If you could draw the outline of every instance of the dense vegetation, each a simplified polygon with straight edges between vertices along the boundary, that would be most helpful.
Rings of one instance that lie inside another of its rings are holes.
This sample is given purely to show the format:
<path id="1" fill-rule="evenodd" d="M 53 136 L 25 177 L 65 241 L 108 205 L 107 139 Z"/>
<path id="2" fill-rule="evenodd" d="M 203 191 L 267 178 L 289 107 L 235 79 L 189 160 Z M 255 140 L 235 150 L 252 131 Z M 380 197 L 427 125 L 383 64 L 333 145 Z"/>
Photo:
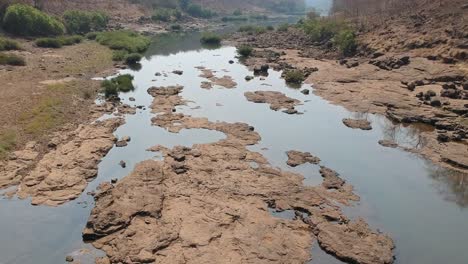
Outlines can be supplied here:
<path id="1" fill-rule="evenodd" d="M 222 38 L 218 35 L 214 33 L 208 32 L 204 32 L 202 35 L 200 42 L 204 44 L 219 45 L 221 42 Z"/>
<path id="2" fill-rule="evenodd" d="M 21 57 L 15 54 L 10 54 L 0 53 L 0 65 L 7 65 L 18 66 L 22 66 L 26 65 L 26 61 Z"/>
<path id="3" fill-rule="evenodd" d="M 249 25 L 243 25 L 245 26 L 241 26 L 238 30 L 240 32 L 244 32 L 250 35 L 257 34 L 265 33 L 267 30 L 267 28 L 263 26 Z"/>
<path id="4" fill-rule="evenodd" d="M 21 48 L 20 44 L 17 42 L 13 40 L 6 38 L 4 38 L 0 37 L 0 51 L 18 50 L 22 49 Z"/>
<path id="5" fill-rule="evenodd" d="M 134 90 L 134 87 L 132 82 L 134 78 L 132 75 L 128 74 L 123 74 L 125 75 L 120 75 L 116 77 L 109 80 L 105 80 L 100 84 L 103 89 L 104 94 L 106 98 L 117 97 L 119 92 L 128 92 Z"/>
<path id="6" fill-rule="evenodd" d="M 69 10 L 64 13 L 63 17 L 64 23 L 68 33 L 75 34 L 84 34 L 93 31 L 100 31 L 105 29 L 109 21 L 109 18 L 107 14 L 103 12 L 96 11 L 91 12 L 75 10 Z"/>
<path id="7" fill-rule="evenodd" d="M 237 52 L 240 56 L 244 57 L 248 57 L 252 54 L 253 50 L 253 48 L 247 45 L 241 45 L 241 46 L 237 48 Z"/>
<path id="8" fill-rule="evenodd" d="M 179 9 L 161 8 L 157 8 L 154 12 L 152 16 L 152 20 L 157 21 L 161 21 L 165 22 L 176 21 L 181 19 L 182 15 L 181 11 Z"/>
<path id="9" fill-rule="evenodd" d="M 349 26 L 345 21 L 332 18 L 324 18 L 320 17 L 316 12 L 310 12 L 307 19 L 300 22 L 299 25 L 312 40 L 319 43 L 325 43 L 330 42 L 336 47 L 345 55 L 352 55 L 356 51 L 357 45 L 356 35 L 352 27 Z"/>
<path id="10" fill-rule="evenodd" d="M 3 28 L 10 33 L 23 36 L 51 36 L 62 35 L 65 31 L 65 27 L 59 20 L 48 15 L 28 5 L 18 4 L 12 4 L 7 9 L 3 21 Z"/>
<path id="11" fill-rule="evenodd" d="M 77 44 L 82 42 L 83 38 L 82 36 L 77 35 L 74 35 L 70 36 L 62 36 L 54 38 L 40 38 L 35 41 L 35 43 L 38 47 L 49 48 L 60 48 L 63 46 L 67 46 Z"/>
<path id="12" fill-rule="evenodd" d="M 302 83 L 305 79 L 305 77 L 301 70 L 289 70 L 283 73 L 283 77 L 287 83 L 294 84 L 302 84 Z"/>
<path id="13" fill-rule="evenodd" d="M 102 45 L 108 46 L 110 48 L 116 50 L 125 50 L 130 53 L 140 53 L 145 51 L 148 47 L 150 43 L 150 39 L 135 32 L 128 31 L 124 30 L 118 31 L 113 31 L 97 33 L 95 35 L 95 40 Z"/>

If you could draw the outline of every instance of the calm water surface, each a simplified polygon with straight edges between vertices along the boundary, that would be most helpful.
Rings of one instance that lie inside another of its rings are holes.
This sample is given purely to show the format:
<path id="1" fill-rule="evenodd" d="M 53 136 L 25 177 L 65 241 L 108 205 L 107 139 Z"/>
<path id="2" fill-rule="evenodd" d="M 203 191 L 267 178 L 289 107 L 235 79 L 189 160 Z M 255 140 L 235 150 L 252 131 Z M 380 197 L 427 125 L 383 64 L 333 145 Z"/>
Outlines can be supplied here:
<path id="1" fill-rule="evenodd" d="M 184 85 L 182 96 L 193 103 L 178 108 L 179 112 L 199 117 L 206 117 L 213 121 L 244 122 L 253 125 L 262 138 L 261 143 L 250 148 L 265 155 L 273 166 L 303 174 L 305 184 L 316 185 L 322 181 L 316 165 L 304 165 L 293 169 L 286 165 L 286 150 L 308 151 L 322 159 L 322 164 L 338 171 L 344 179 L 353 185 L 361 198 L 360 202 L 344 210 L 351 217 L 363 217 L 375 228 L 382 230 L 392 236 L 396 244 L 396 263 L 433 264 L 444 262 L 455 264 L 468 264 L 468 195 L 467 176 L 438 167 L 423 159 L 397 149 L 384 148 L 377 143 L 380 139 L 387 138 L 394 139 L 403 145 L 416 147 L 423 144 L 418 133 L 424 128 L 414 126 L 406 127 L 393 124 L 382 116 L 364 115 L 372 122 L 374 129 L 366 132 L 347 128 L 340 122 L 344 118 L 361 116 L 365 114 L 352 113 L 339 106 L 335 106 L 314 95 L 303 95 L 299 89 L 289 88 L 280 77 L 281 73 L 272 71 L 264 81 L 258 78 L 246 83 L 244 76 L 253 74 L 235 59 L 235 48 L 203 49 L 198 41 L 199 33 L 159 36 L 148 52 L 138 71 L 126 70 L 121 72 L 134 74 L 136 90 L 121 97 L 128 104 L 149 106 L 153 98 L 145 92 L 150 86 Z M 79 199 L 57 208 L 29 206 L 29 201 L 0 199 L 0 264 L 64 263 L 65 255 L 73 255 L 83 263 L 93 263 L 94 257 L 103 254 L 82 242 L 81 232 L 93 206 L 92 198 L 84 194 Z M 126 123 L 114 133 L 118 136 L 131 136 L 132 140 L 127 148 L 113 148 L 100 164 L 98 177 L 90 183 L 85 193 L 95 189 L 99 183 L 128 175 L 139 161 L 156 157 L 145 149 L 157 144 L 169 147 L 214 142 L 225 137 L 222 133 L 200 129 L 184 130 L 177 134 L 170 133 L 158 127 L 151 126 L 150 120 L 152 116 L 149 110 L 138 110 L 136 115 L 126 117 Z M 245 100 L 244 92 L 258 90 L 280 91 L 305 103 L 297 108 L 304 115 L 291 115 L 270 110 L 267 104 L 255 104 Z M 230 75 L 238 84 L 237 89 L 226 89 L 216 86 L 211 90 L 200 89 L 200 84 L 203 80 L 196 66 L 203 66 L 215 70 L 217 76 Z M 311 263 L 335 264 L 340 262 L 325 253 L 315 244 L 311 249 L 315 258 Z M 183 76 L 172 74 L 172 70 L 184 70 Z M 118 164 L 121 159 L 128 163 L 124 170 Z M 290 217 L 289 212 L 284 212 L 276 217 Z M 137 101 L 129 102 L 128 97 L 134 97 Z M 163 76 L 154 76 L 159 71 Z M 236 64 L 228 63 L 232 58 Z"/>

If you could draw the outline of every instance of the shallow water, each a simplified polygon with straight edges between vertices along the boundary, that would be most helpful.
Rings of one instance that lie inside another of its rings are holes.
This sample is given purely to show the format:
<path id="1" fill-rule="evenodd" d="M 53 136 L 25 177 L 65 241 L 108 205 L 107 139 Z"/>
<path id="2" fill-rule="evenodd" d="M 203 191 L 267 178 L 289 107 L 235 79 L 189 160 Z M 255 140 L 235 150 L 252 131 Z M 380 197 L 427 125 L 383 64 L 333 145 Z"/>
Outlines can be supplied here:
<path id="1" fill-rule="evenodd" d="M 384 117 L 365 114 L 375 128 L 370 131 L 348 129 L 342 124 L 341 119 L 364 114 L 350 113 L 341 107 L 332 105 L 315 95 L 303 95 L 299 89 L 288 88 L 280 77 L 280 72 L 271 71 L 264 81 L 257 77 L 248 83 L 243 77 L 253 74 L 235 58 L 235 48 L 228 47 L 212 50 L 203 49 L 193 34 L 160 36 L 146 56 L 139 71 L 125 70 L 121 72 L 134 74 L 136 90 L 122 96 L 125 103 L 148 106 L 153 101 L 146 91 L 151 86 L 183 85 L 182 98 L 193 102 L 177 108 L 179 112 L 199 117 L 208 117 L 211 121 L 244 122 L 253 125 L 262 138 L 261 143 L 250 148 L 263 154 L 273 166 L 303 174 L 305 184 L 318 184 L 322 181 L 316 165 L 304 165 L 290 169 L 286 164 L 288 150 L 308 151 L 321 158 L 322 164 L 335 170 L 355 188 L 357 194 L 361 196 L 361 202 L 344 210 L 350 217 L 363 217 L 373 226 L 392 236 L 396 244 L 396 263 L 422 263 L 426 264 L 446 262 L 457 264 L 468 263 L 468 251 L 464 250 L 468 241 L 468 192 L 467 177 L 433 165 L 424 159 L 398 149 L 384 148 L 377 143 L 380 139 L 391 138 L 406 146 L 416 147 L 425 143 L 420 140 L 419 131 L 425 127 L 405 127 L 393 124 Z M 0 263 L 63 263 L 67 254 L 82 255 L 82 263 L 92 263 L 93 254 L 103 254 L 82 243 L 81 233 L 93 205 L 92 198 L 85 193 L 96 188 L 99 183 L 128 175 L 136 163 L 146 159 L 154 158 L 155 154 L 145 150 L 157 143 L 168 147 L 214 142 L 225 137 L 222 133 L 200 129 L 194 130 L 184 130 L 177 134 L 170 133 L 158 127 L 151 126 L 150 119 L 153 115 L 147 110 L 138 110 L 137 114 L 126 118 L 127 123 L 114 132 L 118 136 L 131 136 L 132 140 L 126 148 L 113 148 L 100 164 L 98 178 L 91 183 L 80 198 L 57 208 L 29 206 L 29 201 L 0 199 Z M 280 91 L 305 103 L 297 108 L 304 115 L 291 115 L 270 110 L 268 105 L 249 102 L 244 97 L 244 91 L 267 90 Z M 217 76 L 230 75 L 239 85 L 234 89 L 226 89 L 216 86 L 211 90 L 200 89 L 200 83 L 205 80 L 199 77 L 200 72 L 195 66 L 203 66 L 215 70 Z M 315 245 L 311 248 L 314 259 L 311 263 L 341 263 Z M 120 160 L 125 160 L 128 166 L 124 170 L 118 164 Z M 183 76 L 172 74 L 172 70 L 184 70 Z M 81 249 L 87 249 L 92 253 L 78 254 Z M 290 211 L 277 217 L 292 217 Z M 128 97 L 133 97 L 137 100 L 131 103 Z M 154 76 L 159 71 L 163 76 Z M 232 58 L 236 63 L 228 64 Z"/>

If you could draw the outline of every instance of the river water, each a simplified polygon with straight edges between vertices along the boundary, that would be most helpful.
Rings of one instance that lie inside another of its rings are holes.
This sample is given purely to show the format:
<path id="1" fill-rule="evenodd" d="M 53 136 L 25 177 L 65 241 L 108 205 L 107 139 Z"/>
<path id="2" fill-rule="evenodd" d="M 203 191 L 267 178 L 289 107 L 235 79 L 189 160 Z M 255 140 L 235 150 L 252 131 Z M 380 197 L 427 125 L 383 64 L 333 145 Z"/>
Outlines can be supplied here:
<path id="1" fill-rule="evenodd" d="M 115 132 L 118 137 L 131 136 L 132 140 L 126 148 L 113 148 L 100 164 L 98 177 L 90 183 L 83 195 L 76 200 L 59 207 L 30 206 L 28 200 L 0 199 L 0 264 L 64 263 L 66 255 L 71 255 L 83 263 L 93 263 L 94 257 L 104 254 L 81 242 L 81 234 L 93 205 L 93 199 L 85 193 L 94 189 L 102 182 L 127 176 L 138 162 L 148 159 L 161 159 L 145 149 L 158 144 L 168 147 L 214 142 L 225 137 L 222 133 L 200 129 L 183 130 L 178 134 L 170 133 L 159 127 L 151 126 L 150 120 L 152 116 L 148 107 L 153 99 L 145 90 L 153 86 L 183 85 L 182 98 L 192 102 L 185 106 L 178 107 L 178 111 L 197 117 L 206 117 L 213 121 L 242 122 L 252 125 L 262 138 L 261 143 L 250 148 L 263 154 L 275 167 L 300 173 L 305 176 L 304 183 L 314 185 L 322 182 L 316 165 L 304 165 L 290 169 L 286 164 L 288 150 L 308 151 L 322 159 L 322 164 L 335 170 L 354 187 L 362 201 L 343 210 L 351 217 L 363 217 L 375 228 L 387 233 L 393 238 L 396 244 L 396 263 L 433 264 L 445 262 L 453 264 L 468 264 L 468 176 L 441 168 L 417 156 L 398 149 L 384 148 L 377 143 L 380 139 L 389 138 L 409 147 L 423 144 L 418 134 L 422 127 L 396 125 L 381 116 L 350 112 L 339 106 L 332 105 L 318 96 L 301 94 L 300 89 L 287 87 L 279 72 L 270 71 L 269 76 L 262 80 L 258 77 L 248 83 L 243 77 L 253 74 L 236 59 L 235 47 L 224 46 L 216 49 L 204 49 L 199 42 L 199 33 L 185 33 L 158 36 L 142 61 L 140 70 L 124 70 L 120 73 L 131 73 L 134 77 L 135 91 L 122 95 L 123 101 L 131 105 L 145 105 L 147 110 L 138 110 L 136 115 L 126 116 L 126 123 Z M 278 91 L 305 103 L 297 108 L 304 115 L 288 115 L 280 111 L 273 111 L 265 104 L 254 104 L 245 99 L 244 92 L 257 90 Z M 216 76 L 230 75 L 238 84 L 236 89 L 226 89 L 216 86 L 211 90 L 200 89 L 200 83 L 205 79 L 199 78 L 198 65 L 214 70 Z M 364 116 L 371 121 L 374 129 L 370 131 L 351 130 L 342 124 L 342 118 Z M 331 264 L 340 262 L 320 250 L 315 244 L 312 249 L 312 263 Z M 181 76 L 172 74 L 173 69 L 185 71 Z M 127 167 L 123 169 L 118 164 L 121 159 L 127 162 Z M 304 84 L 303 88 L 314 89 Z M 136 102 L 128 101 L 133 96 Z M 157 71 L 162 76 L 154 76 Z M 227 63 L 232 59 L 234 64 Z"/>

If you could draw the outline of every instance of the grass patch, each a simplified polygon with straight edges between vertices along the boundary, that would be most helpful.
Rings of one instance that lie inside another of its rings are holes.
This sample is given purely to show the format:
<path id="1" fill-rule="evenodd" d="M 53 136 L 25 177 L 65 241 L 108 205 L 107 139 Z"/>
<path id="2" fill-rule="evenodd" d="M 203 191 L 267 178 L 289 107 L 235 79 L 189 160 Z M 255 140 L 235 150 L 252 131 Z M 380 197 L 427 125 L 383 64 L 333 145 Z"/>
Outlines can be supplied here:
<path id="1" fill-rule="evenodd" d="M 112 53 L 112 60 L 115 61 L 124 61 L 128 54 L 129 53 L 125 50 L 114 50 Z"/>
<path id="2" fill-rule="evenodd" d="M 277 31 L 282 32 L 287 32 L 290 26 L 288 23 L 282 23 L 284 24 L 280 24 L 277 28 Z"/>
<path id="3" fill-rule="evenodd" d="M 190 3 L 187 7 L 185 11 L 190 15 L 194 17 L 203 18 L 211 18 L 217 15 L 216 12 L 212 11 L 213 10 L 203 8 L 201 5 Z"/>
<path id="4" fill-rule="evenodd" d="M 158 21 L 167 22 L 180 20 L 182 18 L 182 14 L 180 10 L 176 9 L 168 8 L 157 8 L 154 12 L 151 18 L 152 18 L 153 21 Z"/>
<path id="5" fill-rule="evenodd" d="M 122 30 L 118 31 L 105 32 L 97 33 L 96 41 L 102 45 L 107 46 L 112 49 L 117 50 L 125 50 L 131 53 L 141 53 L 145 51 L 149 47 L 150 43 L 150 39 L 135 32 Z"/>
<path id="6" fill-rule="evenodd" d="M 6 38 L 0 37 L 0 51 L 20 50 L 21 50 L 21 48 L 20 44 L 16 41 Z"/>
<path id="7" fill-rule="evenodd" d="M 9 33 L 22 36 L 51 36 L 62 35 L 65 31 L 64 25 L 57 19 L 31 6 L 22 4 L 12 4 L 7 9 L 3 21 L 3 28 Z"/>
<path id="8" fill-rule="evenodd" d="M 40 38 L 35 41 L 35 43 L 38 47 L 47 48 L 60 48 L 63 46 L 67 46 L 77 44 L 82 42 L 83 39 L 84 38 L 78 35 L 73 35 L 75 36 L 63 36 L 55 38 Z"/>
<path id="9" fill-rule="evenodd" d="M 24 58 L 15 54 L 10 54 L 0 53 L 0 65 L 22 66 L 26 66 L 26 62 Z"/>
<path id="10" fill-rule="evenodd" d="M 237 48 L 237 52 L 240 56 L 244 57 L 248 57 L 252 54 L 253 50 L 254 49 L 250 46 L 246 45 L 241 45 L 241 46 Z"/>
<path id="11" fill-rule="evenodd" d="M 217 45 L 219 45 L 221 42 L 222 38 L 218 35 L 214 33 L 210 32 L 204 32 L 201 37 L 200 42 L 204 44 Z"/>
<path id="12" fill-rule="evenodd" d="M 14 148 L 16 145 L 16 134 L 15 132 L 11 130 L 6 130 L 8 131 L 4 131 L 0 132 L 0 160 L 6 159 L 9 153 L 14 150 Z"/>
<path id="13" fill-rule="evenodd" d="M 241 26 L 238 30 L 240 32 L 248 33 L 249 35 L 258 34 L 259 34 L 267 32 L 267 28 L 263 26 L 249 25 L 243 25 L 245 26 Z"/>
<path id="14" fill-rule="evenodd" d="M 55 97 L 49 97 L 41 100 L 38 105 L 34 107 L 31 111 L 22 115 L 21 119 L 27 122 L 25 126 L 25 132 L 32 135 L 39 135 L 45 132 L 55 128 L 59 126 L 64 123 L 63 113 L 62 109 L 64 104 L 61 98 Z"/>
<path id="15" fill-rule="evenodd" d="M 126 75 L 120 75 L 116 77 L 109 80 L 104 80 L 101 84 L 105 97 L 108 98 L 119 96 L 118 95 L 119 92 L 129 92 L 134 90 L 134 87 L 132 82 L 133 80 L 133 76 L 129 74 L 124 74 Z"/>
<path id="16" fill-rule="evenodd" d="M 283 77 L 287 83 L 294 84 L 302 84 L 302 83 L 305 79 L 305 77 L 301 70 L 290 70 L 283 73 Z"/>

